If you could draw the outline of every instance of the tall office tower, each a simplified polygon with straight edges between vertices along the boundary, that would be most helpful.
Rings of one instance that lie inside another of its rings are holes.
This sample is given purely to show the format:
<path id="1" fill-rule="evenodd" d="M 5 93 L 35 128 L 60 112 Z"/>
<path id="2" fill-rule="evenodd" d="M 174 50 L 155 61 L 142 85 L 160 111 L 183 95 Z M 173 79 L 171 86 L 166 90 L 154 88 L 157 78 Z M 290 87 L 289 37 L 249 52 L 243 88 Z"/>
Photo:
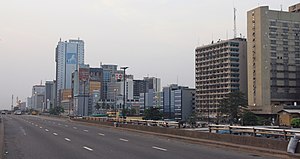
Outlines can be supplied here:
<path id="1" fill-rule="evenodd" d="M 251 110 L 255 113 L 269 115 L 275 114 L 286 105 L 292 105 L 300 102 L 300 56 L 299 47 L 300 23 L 300 12 L 292 12 L 269 10 L 269 6 L 263 6 L 254 9 L 247 12 L 247 33 L 248 41 L 247 45 L 248 67 L 248 104 Z"/>
<path id="2" fill-rule="evenodd" d="M 62 89 L 71 89 L 71 85 L 72 73 L 76 70 L 78 69 L 78 65 L 80 65 L 84 64 L 84 42 L 85 41 L 77 39 L 79 40 L 74 40 L 64 41 L 64 42 L 60 40 L 56 48 L 56 59 L 55 57 L 56 65 L 56 101 L 57 107 L 61 98 L 60 100 L 60 95 L 59 91 Z"/>
<path id="3" fill-rule="evenodd" d="M 216 118 L 218 115 L 219 104 L 222 99 L 232 92 L 238 90 L 246 94 L 247 92 L 247 70 L 246 39 L 242 38 L 235 38 L 232 39 L 221 41 L 207 45 L 195 48 L 196 56 L 195 58 L 196 62 L 195 70 L 196 76 L 196 111 L 201 117 L 206 118 Z"/>
<path id="4" fill-rule="evenodd" d="M 149 89 L 153 89 L 154 92 L 160 92 L 161 90 L 161 80 L 160 78 L 152 77 L 144 77 L 144 80 L 148 82 L 148 87 Z"/>
<path id="5" fill-rule="evenodd" d="M 32 89 L 32 98 L 31 96 L 32 102 L 32 108 L 37 109 L 42 111 L 43 107 L 44 109 L 45 97 L 45 85 L 41 85 L 43 84 L 39 85 L 34 85 Z"/>
<path id="6" fill-rule="evenodd" d="M 140 95 L 140 93 L 144 93 L 148 92 L 149 88 L 148 82 L 144 80 L 133 80 L 133 96 L 135 97 L 139 97 Z"/>
<path id="7" fill-rule="evenodd" d="M 48 109 L 53 108 L 55 99 L 55 81 L 46 81 L 45 86 L 45 109 L 50 110 Z"/>

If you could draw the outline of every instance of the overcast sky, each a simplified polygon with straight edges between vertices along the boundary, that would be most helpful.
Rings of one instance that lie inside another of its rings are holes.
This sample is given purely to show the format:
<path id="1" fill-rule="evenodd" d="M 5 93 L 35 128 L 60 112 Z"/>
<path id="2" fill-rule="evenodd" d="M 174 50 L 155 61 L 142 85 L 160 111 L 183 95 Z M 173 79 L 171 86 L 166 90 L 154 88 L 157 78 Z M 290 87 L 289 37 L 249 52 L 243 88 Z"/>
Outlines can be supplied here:
<path id="1" fill-rule="evenodd" d="M 163 86 L 173 83 L 193 87 L 195 86 L 194 51 L 196 46 L 207 44 L 213 40 L 233 38 L 233 6 L 237 7 L 237 26 L 238 34 L 246 35 L 246 12 L 261 5 L 268 5 L 272 9 L 280 10 L 282 4 L 283 10 L 287 10 L 288 6 L 296 4 L 298 0 L 224 0 L 105 0 L 0 0 L 0 52 L 1 56 L 0 69 L 1 78 L 0 87 L 0 109 L 11 107 L 11 94 L 22 100 L 31 95 L 32 86 L 43 81 L 55 79 L 55 48 L 59 39 L 66 40 L 79 38 L 85 41 L 85 63 L 98 68 L 101 61 L 104 64 L 117 64 L 121 66 L 129 66 L 128 73 L 134 75 L 135 79 L 141 79 L 145 76 L 155 76 L 161 78 Z"/>

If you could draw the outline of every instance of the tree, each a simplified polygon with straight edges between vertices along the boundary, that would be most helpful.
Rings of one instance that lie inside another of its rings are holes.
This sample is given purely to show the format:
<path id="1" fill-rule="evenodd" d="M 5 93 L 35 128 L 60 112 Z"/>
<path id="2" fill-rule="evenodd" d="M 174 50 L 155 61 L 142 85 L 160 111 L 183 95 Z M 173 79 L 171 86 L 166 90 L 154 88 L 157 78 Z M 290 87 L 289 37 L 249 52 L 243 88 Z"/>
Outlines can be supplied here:
<path id="1" fill-rule="evenodd" d="M 197 117 L 195 112 L 193 111 L 187 120 L 187 123 L 191 125 L 192 125 L 193 128 L 196 124 L 197 118 Z"/>
<path id="2" fill-rule="evenodd" d="M 219 109 L 222 114 L 228 116 L 230 123 L 230 124 L 235 123 L 237 123 L 238 119 L 238 118 L 241 114 L 242 110 L 246 108 L 247 106 L 247 99 L 246 99 L 244 94 L 243 93 L 239 91 L 237 91 L 229 93 L 228 97 L 225 98 L 220 101 L 219 106 L 220 104 L 220 109 Z"/>
<path id="3" fill-rule="evenodd" d="M 291 126 L 297 128 L 299 128 L 300 126 L 300 118 L 293 118 L 291 121 Z"/>
<path id="4" fill-rule="evenodd" d="M 60 106 L 56 106 L 58 107 L 50 108 L 50 109 L 49 113 L 53 115 L 61 115 L 59 114 L 64 113 L 64 108 Z"/>
<path id="5" fill-rule="evenodd" d="M 150 107 L 150 108 L 145 110 L 144 115 L 144 119 L 147 120 L 161 120 L 163 115 L 162 114 L 159 110 L 159 108 Z"/>
<path id="6" fill-rule="evenodd" d="M 253 113 L 249 111 L 247 111 L 243 113 L 242 120 L 242 125 L 252 126 L 257 125 L 259 124 L 259 120 L 257 116 Z"/>

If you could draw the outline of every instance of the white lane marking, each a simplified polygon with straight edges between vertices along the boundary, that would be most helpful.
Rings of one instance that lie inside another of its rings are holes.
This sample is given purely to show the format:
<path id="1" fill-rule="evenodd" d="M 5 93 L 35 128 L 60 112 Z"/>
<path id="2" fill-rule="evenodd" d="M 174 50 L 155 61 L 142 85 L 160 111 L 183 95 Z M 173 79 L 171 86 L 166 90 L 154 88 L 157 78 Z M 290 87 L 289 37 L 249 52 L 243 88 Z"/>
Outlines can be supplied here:
<path id="1" fill-rule="evenodd" d="M 119 140 L 126 142 L 130 141 L 129 140 L 121 138 Z"/>
<path id="2" fill-rule="evenodd" d="M 65 125 L 65 127 L 68 127 L 68 125 Z"/>
<path id="3" fill-rule="evenodd" d="M 103 136 L 105 136 L 105 134 L 99 133 L 98 134 L 98 135 Z"/>
<path id="4" fill-rule="evenodd" d="M 58 125 L 61 125 L 59 122 Z"/>
<path id="5" fill-rule="evenodd" d="M 84 130 L 82 131 L 89 132 L 88 130 Z"/>
<path id="6" fill-rule="evenodd" d="M 70 142 L 71 140 L 67 138 L 65 138 L 65 140 Z"/>
<path id="7" fill-rule="evenodd" d="M 162 148 L 154 146 L 151 147 L 154 149 L 155 149 L 163 151 L 167 151 L 167 149 Z"/>
<path id="8" fill-rule="evenodd" d="M 93 149 L 85 146 L 83 148 L 90 151 L 93 151 Z"/>
<path id="9" fill-rule="evenodd" d="M 77 127 L 73 127 L 73 129 L 77 129 Z"/>
<path id="10" fill-rule="evenodd" d="M 53 135 L 57 136 L 58 134 L 57 133 L 53 133 Z"/>
<path id="11" fill-rule="evenodd" d="M 50 130 L 46 129 L 44 130 L 47 132 Z"/>
<path id="12" fill-rule="evenodd" d="M 24 129 L 22 128 L 24 127 L 20 127 L 21 130 L 24 136 L 26 136 L 27 135 Z"/>

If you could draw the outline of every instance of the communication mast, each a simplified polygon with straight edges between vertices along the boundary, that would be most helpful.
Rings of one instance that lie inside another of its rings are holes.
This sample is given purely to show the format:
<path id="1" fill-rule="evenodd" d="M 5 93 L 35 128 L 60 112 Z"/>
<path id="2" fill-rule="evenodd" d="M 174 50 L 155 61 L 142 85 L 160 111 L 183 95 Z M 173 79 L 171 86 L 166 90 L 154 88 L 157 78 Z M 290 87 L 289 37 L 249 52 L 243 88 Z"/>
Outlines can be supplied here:
<path id="1" fill-rule="evenodd" d="M 234 30 L 233 28 L 234 34 L 234 38 L 238 37 L 237 36 L 237 32 L 236 23 L 236 13 L 237 9 L 235 7 L 234 9 Z"/>

